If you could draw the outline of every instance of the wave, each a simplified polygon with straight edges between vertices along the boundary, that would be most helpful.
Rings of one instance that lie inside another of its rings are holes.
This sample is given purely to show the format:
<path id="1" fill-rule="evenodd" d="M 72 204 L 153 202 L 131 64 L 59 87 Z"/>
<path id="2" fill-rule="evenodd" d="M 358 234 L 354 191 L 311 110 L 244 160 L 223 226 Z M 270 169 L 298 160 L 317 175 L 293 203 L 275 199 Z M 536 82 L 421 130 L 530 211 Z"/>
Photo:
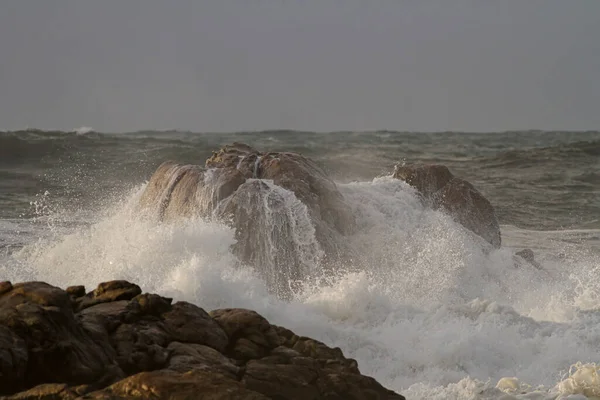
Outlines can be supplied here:
<path id="1" fill-rule="evenodd" d="M 411 399 L 450 398 L 491 399 L 509 393 L 529 399 L 537 389 L 540 398 L 554 399 L 559 394 L 575 393 L 588 376 L 590 367 L 582 364 L 568 375 L 569 367 L 579 361 L 586 363 L 600 359 L 595 333 L 600 319 L 597 277 L 598 258 L 584 257 L 578 248 L 566 249 L 571 256 L 558 259 L 541 254 L 542 269 L 514 266 L 513 249 L 507 248 L 485 252 L 473 236 L 443 214 L 424 208 L 412 190 L 401 182 L 384 177 L 371 181 L 346 184 L 339 186 L 358 219 L 359 232 L 347 238 L 362 257 L 356 265 L 340 266 L 334 273 L 319 280 L 305 279 L 304 290 L 287 303 L 270 294 L 266 283 L 254 269 L 243 265 L 230 250 L 235 241 L 235 231 L 214 219 L 193 219 L 177 224 L 160 223 L 140 217 L 135 211 L 143 187 L 138 187 L 97 215 L 83 225 L 28 244 L 1 264 L 0 276 L 14 281 L 43 280 L 61 286 L 84 283 L 88 288 L 108 279 L 126 279 L 139 283 L 143 290 L 193 302 L 205 308 L 240 307 L 255 309 L 275 323 L 341 348 L 349 356 L 357 359 L 362 371 Z M 66 207 L 65 214 L 72 219 L 72 211 Z M 516 376 L 519 380 L 503 379 Z"/>
<path id="2" fill-rule="evenodd" d="M 552 146 L 532 148 L 521 150 L 516 150 L 504 151 L 489 157 L 482 157 L 477 160 L 483 164 L 488 168 L 509 167 L 523 167 L 561 162 L 580 162 L 582 158 L 587 159 L 596 158 L 600 156 L 600 140 L 594 140 L 590 141 L 580 141 Z"/>

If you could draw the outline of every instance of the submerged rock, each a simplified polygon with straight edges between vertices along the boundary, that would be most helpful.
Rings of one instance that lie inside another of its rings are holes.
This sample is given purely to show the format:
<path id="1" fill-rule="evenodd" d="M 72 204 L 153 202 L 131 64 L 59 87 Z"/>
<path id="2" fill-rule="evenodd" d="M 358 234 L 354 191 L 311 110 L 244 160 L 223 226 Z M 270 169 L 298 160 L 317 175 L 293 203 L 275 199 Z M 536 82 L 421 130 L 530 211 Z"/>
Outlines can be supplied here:
<path id="1" fill-rule="evenodd" d="M 535 256 L 533 250 L 526 248 L 515 253 L 515 256 L 518 256 L 525 261 L 536 268 L 540 269 L 542 268 L 541 264 L 539 264 L 535 258 Z M 516 266 L 519 266 L 519 263 L 516 263 Z"/>
<path id="2" fill-rule="evenodd" d="M 453 176 L 448 168 L 442 165 L 397 165 L 394 171 L 393 177 L 403 180 L 416 189 L 428 205 L 435 209 L 440 209 L 446 212 L 466 228 L 478 235 L 498 249 L 501 245 L 501 235 L 498 221 L 493 206 L 472 184 L 462 179 Z"/>
<path id="3" fill-rule="evenodd" d="M 141 294 L 138 286 L 125 281 L 101 283 L 97 289 L 78 298 L 103 300 L 83 307 L 81 302 L 73 301 L 74 295 L 42 282 L 4 284 L 5 291 L 0 296 L 0 395 L 7 399 L 103 399 L 126 398 L 153 399 L 233 399 L 404 399 L 404 397 L 385 388 L 372 378 L 360 374 L 356 361 L 345 357 L 339 348 L 331 348 L 313 339 L 298 336 L 286 329 L 271 324 L 256 312 L 244 309 L 221 309 L 208 313 L 191 303 L 179 302 L 153 294 Z M 80 287 L 70 291 L 80 294 Z"/>

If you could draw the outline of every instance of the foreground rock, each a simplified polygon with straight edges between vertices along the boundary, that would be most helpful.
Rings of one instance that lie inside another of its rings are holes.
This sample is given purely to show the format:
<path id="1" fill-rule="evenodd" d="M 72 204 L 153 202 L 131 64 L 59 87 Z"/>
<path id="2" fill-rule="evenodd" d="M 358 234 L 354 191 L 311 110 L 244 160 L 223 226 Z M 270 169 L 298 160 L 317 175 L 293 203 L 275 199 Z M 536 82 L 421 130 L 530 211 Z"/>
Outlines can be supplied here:
<path id="1" fill-rule="evenodd" d="M 278 152 L 263 153 L 245 144 L 235 143 L 216 151 L 206 162 L 206 167 L 191 165 L 182 165 L 169 161 L 162 164 L 154 173 L 140 199 L 140 205 L 161 220 L 171 221 L 183 218 L 213 216 L 230 223 L 235 229 L 237 241 L 233 249 L 242 261 L 259 268 L 268 285 L 284 297 L 289 290 L 289 282 L 312 273 L 315 266 L 349 257 L 350 251 L 341 237 L 354 231 L 355 219 L 336 185 L 318 165 L 298 153 Z M 285 272 L 279 269 L 286 266 Z"/>
<path id="2" fill-rule="evenodd" d="M 360 374 L 356 361 L 344 357 L 339 348 L 331 348 L 320 342 L 296 335 L 287 329 L 273 325 L 254 311 L 242 309 L 222 309 L 209 312 L 184 301 L 173 304 L 171 299 L 152 294 L 142 294 L 138 286 L 125 281 L 113 281 L 102 284 L 95 290 L 87 294 L 82 286 L 72 287 L 65 291 L 42 282 L 0 283 L 0 394 L 9 399 L 113 399 L 117 398 L 168 399 L 404 399 L 399 395 L 386 389 L 372 378 Z"/>
<path id="3" fill-rule="evenodd" d="M 466 228 L 478 235 L 498 249 L 501 245 L 501 235 L 498 221 L 493 207 L 489 201 L 470 183 L 453 175 L 446 166 L 439 165 L 405 165 L 396 167 L 393 176 L 406 182 L 417 190 L 422 196 L 426 203 L 435 209 L 440 209 L 446 212 Z"/>

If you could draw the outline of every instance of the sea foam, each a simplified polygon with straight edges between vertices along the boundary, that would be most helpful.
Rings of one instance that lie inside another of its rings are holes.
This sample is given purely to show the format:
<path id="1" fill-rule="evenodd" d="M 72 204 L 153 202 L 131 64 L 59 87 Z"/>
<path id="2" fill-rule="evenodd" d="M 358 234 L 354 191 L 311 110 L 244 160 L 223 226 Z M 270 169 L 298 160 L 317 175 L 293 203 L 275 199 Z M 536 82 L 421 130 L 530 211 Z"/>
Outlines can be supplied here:
<path id="1" fill-rule="evenodd" d="M 372 181 L 340 185 L 340 189 L 352 207 L 361 229 L 348 239 L 360 257 L 321 281 L 307 280 L 301 293 L 288 302 L 271 295 L 259 273 L 237 260 L 229 249 L 235 241 L 235 230 L 216 220 L 192 219 L 172 224 L 159 223 L 136 214 L 136 204 L 143 188 L 139 188 L 84 225 L 69 231 L 57 230 L 55 235 L 33 242 L 11 255 L 0 271 L 3 277 L 12 281 L 41 280 L 63 287 L 74 284 L 85 284 L 89 290 L 103 280 L 125 279 L 138 283 L 144 290 L 194 302 L 203 308 L 240 307 L 255 309 L 273 322 L 342 349 L 347 356 L 357 359 L 362 373 L 376 377 L 384 385 L 412 399 L 573 399 L 598 396 L 600 385 L 596 363 L 600 358 L 600 303 L 591 293 L 597 293 L 593 277 L 597 276 L 598 260 L 590 255 L 578 256 L 568 247 L 566 256 L 554 257 L 542 234 L 538 240 L 542 270 L 516 262 L 512 248 L 492 249 L 446 215 L 423 207 L 410 186 L 383 176 Z"/>

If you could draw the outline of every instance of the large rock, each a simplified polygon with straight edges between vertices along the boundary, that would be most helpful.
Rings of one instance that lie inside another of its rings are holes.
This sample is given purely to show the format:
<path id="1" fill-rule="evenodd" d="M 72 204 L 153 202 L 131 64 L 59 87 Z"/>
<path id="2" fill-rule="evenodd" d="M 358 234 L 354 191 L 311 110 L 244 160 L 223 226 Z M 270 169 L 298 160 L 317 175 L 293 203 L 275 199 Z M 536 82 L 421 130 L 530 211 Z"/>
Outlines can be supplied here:
<path id="1" fill-rule="evenodd" d="M 420 193 L 427 204 L 434 208 L 443 210 L 450 215 L 458 222 L 497 248 L 501 247 L 501 235 L 498 221 L 493 206 L 473 185 L 462 179 L 453 176 L 447 167 L 440 165 L 399 165 L 395 168 L 393 176 L 406 182 L 413 187 Z"/>
<path id="2" fill-rule="evenodd" d="M 202 217 L 216 217 L 229 223 L 236 228 L 236 244 L 233 249 L 242 261 L 256 267 L 266 280 L 269 288 L 282 297 L 290 296 L 293 292 L 294 282 L 306 277 L 323 266 L 350 256 L 351 250 L 346 247 L 343 236 L 354 231 L 355 227 L 354 217 L 335 184 L 317 164 L 299 154 L 286 152 L 274 153 L 262 153 L 245 144 L 235 143 L 216 151 L 206 162 L 206 168 L 194 165 L 180 165 L 170 161 L 162 164 L 154 173 L 140 199 L 142 208 L 162 220 L 172 221 L 179 218 Z"/>
<path id="3" fill-rule="evenodd" d="M 0 396 L 7 399 L 103 399 L 126 398 L 151 399 L 332 399 L 405 399 L 399 395 L 383 387 L 372 378 L 360 374 L 356 361 L 345 357 L 339 348 L 332 348 L 313 339 L 298 336 L 289 330 L 271 324 L 256 312 L 244 309 L 221 309 L 208 313 L 191 303 L 179 302 L 153 294 L 140 294 L 138 286 L 125 281 L 114 281 L 101 284 L 96 290 L 84 295 L 82 287 L 72 287 L 68 292 L 42 282 L 31 282 L 12 285 L 6 281 L 0 285 Z"/>

